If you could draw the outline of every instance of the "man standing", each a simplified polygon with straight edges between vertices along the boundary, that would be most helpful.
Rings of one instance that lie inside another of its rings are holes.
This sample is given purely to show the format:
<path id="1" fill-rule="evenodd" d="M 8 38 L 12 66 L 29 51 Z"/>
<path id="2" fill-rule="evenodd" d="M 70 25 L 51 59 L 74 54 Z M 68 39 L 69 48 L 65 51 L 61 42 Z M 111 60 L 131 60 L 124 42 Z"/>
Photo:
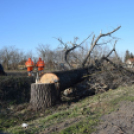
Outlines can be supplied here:
<path id="1" fill-rule="evenodd" d="M 28 76 L 32 76 L 33 72 L 33 70 L 34 62 L 30 59 L 32 58 L 28 58 L 28 59 L 25 64 L 27 68 Z"/>
<path id="2" fill-rule="evenodd" d="M 45 65 L 44 61 L 40 58 L 39 59 L 36 65 L 38 67 L 39 75 L 43 74 Z"/>

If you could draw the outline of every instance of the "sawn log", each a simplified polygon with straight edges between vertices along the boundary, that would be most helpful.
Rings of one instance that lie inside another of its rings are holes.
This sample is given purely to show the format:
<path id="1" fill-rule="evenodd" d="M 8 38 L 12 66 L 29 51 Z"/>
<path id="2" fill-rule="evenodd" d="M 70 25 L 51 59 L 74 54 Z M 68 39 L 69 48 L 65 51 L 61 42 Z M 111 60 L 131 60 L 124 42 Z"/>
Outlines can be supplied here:
<path id="1" fill-rule="evenodd" d="M 46 73 L 40 77 L 39 83 L 56 83 L 57 85 L 58 90 L 61 91 L 66 89 L 67 88 L 71 87 L 76 84 L 80 82 L 86 78 L 85 75 L 86 77 L 89 73 L 93 73 L 95 71 L 92 71 L 97 69 L 92 65 L 86 68 L 81 68 L 72 70 L 64 71 L 56 72 Z"/>

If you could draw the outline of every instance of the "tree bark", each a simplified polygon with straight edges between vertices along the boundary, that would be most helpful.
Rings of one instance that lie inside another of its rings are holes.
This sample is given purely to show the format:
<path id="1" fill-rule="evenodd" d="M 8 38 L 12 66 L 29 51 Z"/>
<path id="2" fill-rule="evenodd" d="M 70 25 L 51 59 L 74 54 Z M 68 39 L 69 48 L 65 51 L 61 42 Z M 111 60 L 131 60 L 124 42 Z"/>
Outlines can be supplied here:
<path id="1" fill-rule="evenodd" d="M 90 67 L 85 68 L 73 69 L 75 70 L 62 71 L 58 72 L 46 73 L 40 77 L 39 83 L 56 83 L 57 85 L 58 90 L 57 88 L 57 90 L 62 91 L 66 89 L 67 88 L 71 87 L 80 82 L 86 78 L 85 76 L 86 76 L 93 73 L 93 72 L 98 69 L 94 66 L 92 65 L 88 66 Z"/>
<path id="2" fill-rule="evenodd" d="M 50 84 L 46 84 L 42 83 L 43 84 L 34 83 L 32 84 L 31 85 L 31 98 L 30 102 L 32 106 L 32 108 L 37 110 L 41 109 L 45 109 L 45 108 L 53 106 L 57 101 L 58 97 L 59 99 L 59 95 L 56 85 L 54 83 Z"/>

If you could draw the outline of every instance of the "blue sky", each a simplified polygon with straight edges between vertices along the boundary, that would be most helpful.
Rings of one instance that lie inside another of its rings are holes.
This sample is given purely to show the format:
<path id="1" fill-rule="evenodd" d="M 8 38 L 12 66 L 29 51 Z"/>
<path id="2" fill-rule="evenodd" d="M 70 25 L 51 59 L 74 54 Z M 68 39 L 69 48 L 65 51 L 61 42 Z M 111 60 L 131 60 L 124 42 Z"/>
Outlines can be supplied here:
<path id="1" fill-rule="evenodd" d="M 4 46 L 14 46 L 22 50 L 27 51 L 32 50 L 34 53 L 38 44 L 50 44 L 52 49 L 55 49 L 60 43 L 52 37 L 61 38 L 65 42 L 73 40 L 74 37 L 79 37 L 79 42 L 86 38 L 93 31 L 97 36 L 100 32 L 101 29 L 103 34 L 104 33 L 108 32 L 120 25 L 123 27 L 113 35 L 121 39 L 118 42 L 116 47 L 119 53 L 119 54 L 123 54 L 127 49 L 134 53 L 134 19 L 133 15 L 134 11 L 134 1 L 132 0 L 73 0 L 14 0 L 0 0 L 0 50 Z"/>

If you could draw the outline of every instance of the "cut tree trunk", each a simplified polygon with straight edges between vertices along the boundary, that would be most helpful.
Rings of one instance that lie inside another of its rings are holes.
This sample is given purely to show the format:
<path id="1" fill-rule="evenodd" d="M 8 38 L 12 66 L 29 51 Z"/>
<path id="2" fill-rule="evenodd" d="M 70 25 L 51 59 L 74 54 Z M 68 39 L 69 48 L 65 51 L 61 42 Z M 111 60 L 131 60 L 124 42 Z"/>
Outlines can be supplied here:
<path id="1" fill-rule="evenodd" d="M 41 109 L 45 109 L 45 108 L 53 106 L 57 101 L 59 97 L 59 95 L 56 85 L 54 83 L 50 84 L 46 84 L 42 83 L 41 84 L 37 83 L 33 83 L 32 85 L 31 83 L 31 98 L 30 102 L 32 106 L 32 108 L 37 110 Z"/>
<path id="2" fill-rule="evenodd" d="M 58 72 L 46 73 L 43 75 L 42 76 L 37 83 L 31 84 L 31 98 L 30 102 L 31 102 L 33 108 L 36 109 L 40 109 L 50 107 L 55 104 L 59 99 L 60 101 L 60 91 L 62 91 L 66 89 L 67 88 L 71 87 L 80 82 L 86 78 L 88 74 L 92 74 L 93 72 L 97 70 L 98 69 L 94 66 L 92 65 L 87 68 L 82 68 L 73 70 L 65 71 Z"/>
<path id="3" fill-rule="evenodd" d="M 89 67 L 91 68 L 83 68 L 71 70 L 66 71 L 54 72 L 50 73 L 46 73 L 40 77 L 39 83 L 57 83 L 58 85 L 58 90 L 61 91 L 65 90 L 67 88 L 71 87 L 76 84 L 82 81 L 83 79 L 84 81 L 85 76 L 87 76 L 89 72 L 89 70 L 91 71 L 90 69 L 94 67 L 92 66 Z"/>

